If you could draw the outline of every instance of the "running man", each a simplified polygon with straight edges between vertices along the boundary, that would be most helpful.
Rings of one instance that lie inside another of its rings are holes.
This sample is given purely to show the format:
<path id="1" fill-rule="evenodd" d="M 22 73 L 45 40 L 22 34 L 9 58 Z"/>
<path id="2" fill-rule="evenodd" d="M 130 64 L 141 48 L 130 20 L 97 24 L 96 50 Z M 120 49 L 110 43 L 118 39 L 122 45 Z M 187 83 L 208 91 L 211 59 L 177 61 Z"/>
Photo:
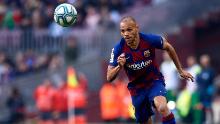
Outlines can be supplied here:
<path id="1" fill-rule="evenodd" d="M 151 116 L 153 115 L 152 106 L 162 115 L 162 120 L 163 124 L 176 124 L 175 119 L 173 113 L 167 108 L 166 92 L 164 78 L 162 74 L 159 69 L 155 59 L 155 49 L 161 49 L 167 51 L 169 55 L 172 59 L 178 71 L 180 76 L 184 79 L 193 81 L 193 76 L 189 73 L 184 70 L 183 69 L 176 53 L 174 49 L 171 44 L 169 44 L 165 38 L 157 35 L 140 33 L 138 25 L 133 17 L 128 16 L 121 19 L 120 24 L 120 32 L 122 37 L 120 41 L 112 50 L 108 68 L 107 71 L 107 80 L 111 82 L 114 80 L 121 69 L 124 69 L 128 77 L 129 81 L 127 88 L 130 92 L 132 100 L 132 103 L 135 109 L 135 114 L 137 123 L 146 124 L 146 123 L 151 124 L 152 122 Z"/>

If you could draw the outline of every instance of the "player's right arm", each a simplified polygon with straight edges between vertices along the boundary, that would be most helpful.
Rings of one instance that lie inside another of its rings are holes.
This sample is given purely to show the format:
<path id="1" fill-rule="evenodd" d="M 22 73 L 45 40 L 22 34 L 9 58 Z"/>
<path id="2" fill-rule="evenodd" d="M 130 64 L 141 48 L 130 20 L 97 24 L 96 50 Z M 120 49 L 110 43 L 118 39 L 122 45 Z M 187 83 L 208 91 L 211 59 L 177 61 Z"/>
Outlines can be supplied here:
<path id="1" fill-rule="evenodd" d="M 107 71 L 107 81 L 110 82 L 114 80 L 117 76 L 117 75 L 122 68 L 123 68 L 126 61 L 125 56 L 125 55 L 126 54 L 122 53 L 121 49 L 120 45 L 121 47 L 120 43 L 116 45 L 112 50 L 110 59 Z"/>
<path id="2" fill-rule="evenodd" d="M 115 67 L 114 66 L 110 66 L 109 64 L 107 71 L 107 81 L 110 82 L 114 80 L 117 76 L 117 75 L 121 69 L 121 67 L 119 65 Z"/>
<path id="3" fill-rule="evenodd" d="M 125 55 L 123 52 L 117 59 L 117 64 L 119 65 L 115 66 L 109 65 L 107 71 L 107 81 L 110 82 L 114 80 L 117 76 L 117 75 L 119 72 L 124 66 L 126 61 Z"/>

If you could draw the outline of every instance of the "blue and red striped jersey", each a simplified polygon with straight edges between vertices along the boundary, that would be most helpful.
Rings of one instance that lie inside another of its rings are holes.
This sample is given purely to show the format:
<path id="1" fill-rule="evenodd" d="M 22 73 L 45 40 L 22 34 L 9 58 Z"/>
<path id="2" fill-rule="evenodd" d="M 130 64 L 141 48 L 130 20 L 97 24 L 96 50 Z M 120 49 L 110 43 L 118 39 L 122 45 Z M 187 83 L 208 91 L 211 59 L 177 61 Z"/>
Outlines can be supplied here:
<path id="1" fill-rule="evenodd" d="M 145 84 L 157 79 L 162 80 L 164 80 L 162 73 L 161 73 L 155 60 L 155 49 L 162 49 L 163 47 L 163 40 L 161 36 L 151 34 L 147 34 L 139 33 L 140 39 L 139 45 L 138 45 L 137 49 L 133 49 L 128 46 L 123 38 L 120 41 L 116 46 L 112 49 L 111 56 L 109 63 L 109 65 L 113 66 L 117 66 L 118 65 L 117 60 L 118 56 L 119 56 L 123 53 L 124 53 L 126 58 L 126 62 L 124 68 L 125 71 L 128 77 L 130 86 L 138 84 L 145 83 Z"/>

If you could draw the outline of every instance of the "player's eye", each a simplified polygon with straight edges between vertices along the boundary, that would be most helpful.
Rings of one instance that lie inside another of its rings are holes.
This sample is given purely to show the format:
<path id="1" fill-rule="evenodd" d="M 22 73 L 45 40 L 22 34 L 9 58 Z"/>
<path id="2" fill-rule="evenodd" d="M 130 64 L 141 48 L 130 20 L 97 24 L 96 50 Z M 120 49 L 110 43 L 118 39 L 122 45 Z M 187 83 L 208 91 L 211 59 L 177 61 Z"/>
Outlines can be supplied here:
<path id="1" fill-rule="evenodd" d="M 133 30 L 131 29 L 127 29 L 128 32 L 131 32 Z"/>
<path id="2" fill-rule="evenodd" d="M 122 30 L 120 31 L 123 33 L 126 31 Z"/>

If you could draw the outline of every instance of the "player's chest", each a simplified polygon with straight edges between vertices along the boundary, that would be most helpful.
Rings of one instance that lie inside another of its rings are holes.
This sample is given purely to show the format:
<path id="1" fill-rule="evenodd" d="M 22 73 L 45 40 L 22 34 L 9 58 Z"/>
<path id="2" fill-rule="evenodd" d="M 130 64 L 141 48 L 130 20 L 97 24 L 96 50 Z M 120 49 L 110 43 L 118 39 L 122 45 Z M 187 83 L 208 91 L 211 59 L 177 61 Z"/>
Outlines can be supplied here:
<path id="1" fill-rule="evenodd" d="M 154 50 L 147 48 L 143 49 L 135 50 L 130 50 L 124 51 L 126 59 L 126 63 L 134 63 L 146 60 L 152 59 L 154 56 Z"/>

